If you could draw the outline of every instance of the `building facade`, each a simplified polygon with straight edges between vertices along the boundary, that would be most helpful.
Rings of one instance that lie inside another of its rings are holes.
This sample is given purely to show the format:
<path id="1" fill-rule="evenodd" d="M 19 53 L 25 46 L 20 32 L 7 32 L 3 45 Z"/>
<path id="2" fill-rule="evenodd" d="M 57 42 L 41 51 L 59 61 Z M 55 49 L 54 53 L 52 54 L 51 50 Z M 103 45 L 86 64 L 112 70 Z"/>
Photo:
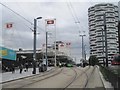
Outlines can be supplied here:
<path id="1" fill-rule="evenodd" d="M 108 63 L 110 63 L 112 59 L 113 55 L 117 54 L 119 50 L 118 47 L 119 47 L 118 40 L 118 27 L 117 29 L 118 23 L 118 6 L 113 5 L 113 4 L 108 3 L 105 3 L 101 4 L 97 4 L 89 8 L 88 11 L 89 28 L 89 32 L 90 48 L 90 55 L 94 55 L 98 57 L 99 63 L 103 63 L 104 60 L 105 62 L 105 53 L 106 55 L 105 46 L 105 29 L 104 25 L 106 25 L 107 39 L 107 47 L 108 59 Z M 105 21 L 106 23 L 106 24 L 104 23 Z M 104 16 L 105 14 L 105 18 Z"/>
<path id="2" fill-rule="evenodd" d="M 119 16 L 118 29 L 118 35 L 119 39 L 118 37 L 119 43 L 119 55 L 120 53 L 120 0 L 118 3 L 118 12 Z"/>

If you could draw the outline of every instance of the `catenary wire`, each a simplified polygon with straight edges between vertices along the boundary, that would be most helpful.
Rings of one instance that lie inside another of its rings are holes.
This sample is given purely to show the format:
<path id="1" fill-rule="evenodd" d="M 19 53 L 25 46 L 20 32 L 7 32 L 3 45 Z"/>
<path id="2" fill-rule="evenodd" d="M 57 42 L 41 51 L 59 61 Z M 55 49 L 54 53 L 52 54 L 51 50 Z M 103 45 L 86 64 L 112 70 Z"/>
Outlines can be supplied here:
<path id="1" fill-rule="evenodd" d="M 23 19 L 32 25 L 34 25 L 34 23 L 32 23 L 32 22 L 28 20 L 24 17 L 10 8 L 2 3 L 0 3 L 0 4 L 8 9 Z M 38 28 L 45 32 L 45 30 L 37 26 L 37 28 Z"/>

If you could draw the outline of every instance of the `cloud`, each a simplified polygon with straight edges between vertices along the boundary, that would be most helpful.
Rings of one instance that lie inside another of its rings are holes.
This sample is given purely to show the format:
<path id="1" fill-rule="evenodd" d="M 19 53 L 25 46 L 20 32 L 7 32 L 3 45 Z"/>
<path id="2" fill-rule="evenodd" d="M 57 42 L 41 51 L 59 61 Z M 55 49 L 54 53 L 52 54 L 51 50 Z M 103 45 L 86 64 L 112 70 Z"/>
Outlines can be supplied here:
<path id="1" fill-rule="evenodd" d="M 37 28 L 37 34 L 38 32 L 41 34 L 37 35 L 37 48 L 41 48 L 42 44 L 45 43 L 45 19 L 57 18 L 56 19 L 56 24 L 57 40 L 61 40 L 67 42 L 71 42 L 72 44 L 71 48 L 73 56 L 77 57 L 78 60 L 80 60 L 81 56 L 81 37 L 79 37 L 79 31 L 85 31 L 86 37 L 84 38 L 84 42 L 86 45 L 86 51 L 88 52 L 87 54 L 89 57 L 89 39 L 88 20 L 88 8 L 98 3 L 100 3 L 103 1 L 99 0 L 93 0 L 95 1 L 87 0 L 70 0 L 74 9 L 77 16 L 80 22 L 80 24 L 76 24 L 72 15 L 65 1 L 57 0 L 34 0 L 35 1 L 31 0 L 21 0 L 16 2 L 16 0 L 4 0 L 3 4 L 4 4 L 10 8 L 14 11 L 18 13 L 19 14 L 16 14 L 5 7 L 3 5 L 2 10 L 2 28 L 3 26 L 2 33 L 4 38 L 3 38 L 5 45 L 13 48 L 17 48 L 21 47 L 24 49 L 32 49 L 33 47 L 33 33 L 31 29 L 35 29 L 33 28 L 34 26 L 33 25 L 24 19 L 26 19 L 33 23 L 34 22 L 34 18 L 41 16 L 44 17 L 40 20 L 37 20 L 37 26 L 38 24 L 39 28 Z M 6 29 L 4 27 L 6 22 L 12 22 L 14 26 L 11 31 L 12 32 L 7 33 Z M 113 0 L 109 0 L 111 3 Z M 105 0 L 105 2 L 108 1 L 108 0 Z M 70 1 L 69 0 L 65 0 L 68 1 Z M 118 4 L 116 3 L 115 3 L 116 5 Z M 54 28 L 49 28 L 52 29 Z"/>

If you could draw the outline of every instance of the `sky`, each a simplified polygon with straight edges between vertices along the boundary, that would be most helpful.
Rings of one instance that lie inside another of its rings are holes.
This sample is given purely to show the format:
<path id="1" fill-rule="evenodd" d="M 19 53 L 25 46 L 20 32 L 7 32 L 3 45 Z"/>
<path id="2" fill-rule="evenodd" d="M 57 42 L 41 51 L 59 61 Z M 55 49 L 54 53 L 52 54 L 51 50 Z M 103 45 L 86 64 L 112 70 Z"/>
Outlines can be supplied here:
<path id="1" fill-rule="evenodd" d="M 1 38 L 0 39 L 1 43 L 0 44 L 6 47 L 14 49 L 22 48 L 25 49 L 33 49 L 33 31 L 32 31 L 34 26 L 33 25 L 34 19 L 38 17 L 42 17 L 42 19 L 38 20 L 37 21 L 37 27 L 38 25 L 37 32 L 37 48 L 41 48 L 43 46 L 41 45 L 45 43 L 45 19 L 56 19 L 56 25 L 55 23 L 56 28 L 56 40 L 65 42 L 69 42 L 71 43 L 71 47 L 70 48 L 72 57 L 77 59 L 78 63 L 81 57 L 81 44 L 82 46 L 80 34 L 84 34 L 86 35 L 84 38 L 84 44 L 86 47 L 87 58 L 89 58 L 89 39 L 88 20 L 88 8 L 95 5 L 95 4 L 107 2 L 112 3 L 116 5 L 119 0 L 109 0 L 104 0 L 104 2 L 101 2 L 101 0 L 55 0 L 9 0 L 4 0 L 0 2 L 14 11 L 12 11 L 10 10 L 4 6 L 0 4 L 1 16 L 3 17 L 0 17 L 2 21 L 0 23 L 2 27 L 0 27 L 1 28 L 0 33 Z M 6 23 L 12 23 L 13 25 L 14 26 L 10 29 L 8 29 L 4 26 L 6 26 Z M 55 28 L 54 26 L 50 26 L 49 28 L 48 26 L 48 30 L 52 30 Z M 49 34 L 49 40 L 53 38 Z M 13 12 L 17 12 L 17 14 L 15 13 Z M 30 23 L 28 21 L 32 22 Z"/>

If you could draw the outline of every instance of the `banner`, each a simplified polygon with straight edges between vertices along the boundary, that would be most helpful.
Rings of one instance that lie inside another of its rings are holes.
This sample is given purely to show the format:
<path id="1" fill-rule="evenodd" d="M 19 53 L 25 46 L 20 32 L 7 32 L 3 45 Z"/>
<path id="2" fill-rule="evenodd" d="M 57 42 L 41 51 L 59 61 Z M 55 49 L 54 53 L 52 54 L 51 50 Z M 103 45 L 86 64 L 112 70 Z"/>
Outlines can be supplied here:
<path id="1" fill-rule="evenodd" d="M 13 50 L 3 47 L 0 46 L 0 58 L 5 59 L 12 60 L 16 60 L 16 52 Z"/>
<path id="2" fill-rule="evenodd" d="M 54 24 L 54 20 L 47 20 L 47 24 Z"/>
<path id="3" fill-rule="evenodd" d="M 9 29 L 13 28 L 13 23 L 6 23 L 6 28 Z"/>

